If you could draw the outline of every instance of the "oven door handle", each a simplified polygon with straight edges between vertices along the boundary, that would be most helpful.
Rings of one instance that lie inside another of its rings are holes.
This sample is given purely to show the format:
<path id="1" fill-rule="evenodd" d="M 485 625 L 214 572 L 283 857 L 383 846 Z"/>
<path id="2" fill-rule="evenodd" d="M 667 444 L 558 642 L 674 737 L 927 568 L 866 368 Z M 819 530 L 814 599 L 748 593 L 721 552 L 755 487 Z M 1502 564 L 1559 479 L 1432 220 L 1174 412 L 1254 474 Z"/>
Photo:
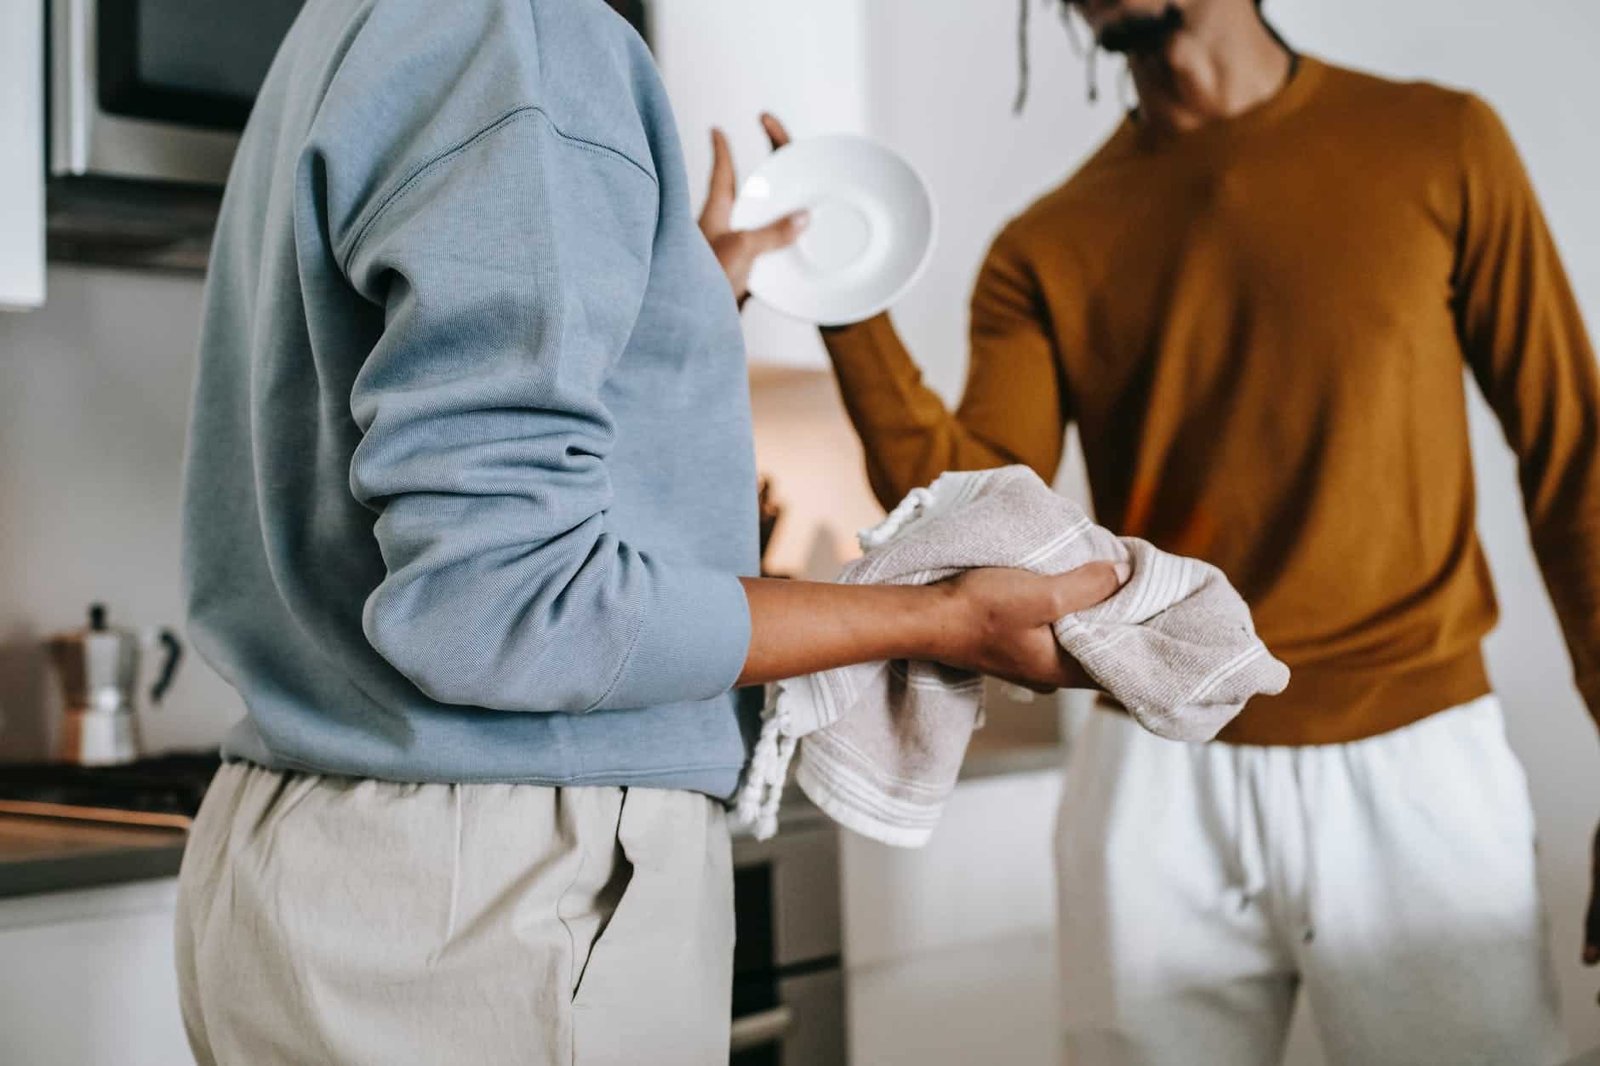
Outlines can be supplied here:
<path id="1" fill-rule="evenodd" d="M 730 1052 L 737 1053 L 767 1046 L 780 1042 L 792 1028 L 794 1023 L 793 1011 L 787 1006 L 780 1006 L 735 1019 L 731 1026 Z"/>

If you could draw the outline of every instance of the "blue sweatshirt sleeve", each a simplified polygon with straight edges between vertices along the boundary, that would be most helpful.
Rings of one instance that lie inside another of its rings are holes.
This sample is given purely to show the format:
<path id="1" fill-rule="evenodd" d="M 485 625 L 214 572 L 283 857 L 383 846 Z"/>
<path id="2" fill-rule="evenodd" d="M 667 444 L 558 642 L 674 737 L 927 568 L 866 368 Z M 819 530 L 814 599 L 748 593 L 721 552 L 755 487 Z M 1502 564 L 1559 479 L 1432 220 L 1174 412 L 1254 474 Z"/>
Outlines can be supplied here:
<path id="1" fill-rule="evenodd" d="M 443 702 L 512 711 L 581 712 L 709 699 L 733 686 L 747 653 L 750 622 L 745 597 L 736 575 L 653 554 L 648 543 L 625 543 L 607 529 L 612 493 L 606 464 L 619 430 L 604 402 L 605 381 L 626 347 L 644 295 L 661 198 L 649 168 L 609 148 L 565 137 L 536 107 L 516 110 L 417 169 L 359 220 L 343 265 L 353 285 L 382 310 L 382 333 L 354 382 L 350 410 L 361 436 L 350 467 L 351 490 L 372 512 L 386 576 L 364 604 L 363 627 L 375 650 L 430 697 Z"/>

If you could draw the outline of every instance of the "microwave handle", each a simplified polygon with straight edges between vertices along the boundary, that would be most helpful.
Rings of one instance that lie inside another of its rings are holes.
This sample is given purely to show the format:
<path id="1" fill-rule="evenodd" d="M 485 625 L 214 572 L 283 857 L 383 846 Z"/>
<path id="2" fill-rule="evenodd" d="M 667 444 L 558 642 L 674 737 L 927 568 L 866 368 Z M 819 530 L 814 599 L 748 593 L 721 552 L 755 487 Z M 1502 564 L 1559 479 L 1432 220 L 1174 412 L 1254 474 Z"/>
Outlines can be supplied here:
<path id="1" fill-rule="evenodd" d="M 730 1039 L 730 1052 L 738 1053 L 772 1045 L 781 1041 L 793 1027 L 794 1019 L 792 1010 L 786 1006 L 780 1006 L 736 1019 L 732 1023 Z"/>

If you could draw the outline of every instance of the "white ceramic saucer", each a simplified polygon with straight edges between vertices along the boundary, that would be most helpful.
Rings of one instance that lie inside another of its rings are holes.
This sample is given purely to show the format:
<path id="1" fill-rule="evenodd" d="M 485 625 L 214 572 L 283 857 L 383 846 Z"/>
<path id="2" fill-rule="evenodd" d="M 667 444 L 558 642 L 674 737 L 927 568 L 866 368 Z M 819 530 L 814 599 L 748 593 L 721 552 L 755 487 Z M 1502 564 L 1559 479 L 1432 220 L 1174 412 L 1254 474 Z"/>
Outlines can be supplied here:
<path id="1" fill-rule="evenodd" d="M 924 180 L 908 161 L 877 141 L 861 136 L 837 134 L 796 141 L 772 154 L 744 183 L 732 211 L 732 224 L 739 229 L 756 228 L 802 208 L 810 212 L 810 223 L 794 246 L 757 259 L 750 276 L 750 293 L 781 312 L 822 325 L 840 325 L 861 321 L 886 309 L 916 280 L 932 254 L 937 212 Z"/>

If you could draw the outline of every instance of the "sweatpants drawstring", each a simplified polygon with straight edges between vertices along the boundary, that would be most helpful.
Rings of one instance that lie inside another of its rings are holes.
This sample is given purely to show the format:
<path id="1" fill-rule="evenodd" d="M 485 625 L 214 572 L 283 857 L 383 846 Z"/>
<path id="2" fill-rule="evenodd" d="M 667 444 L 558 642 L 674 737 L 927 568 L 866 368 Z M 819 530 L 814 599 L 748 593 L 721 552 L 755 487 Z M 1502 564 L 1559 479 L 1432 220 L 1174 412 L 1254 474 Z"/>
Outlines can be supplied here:
<path id="1" fill-rule="evenodd" d="M 1292 760 L 1293 773 L 1301 822 L 1302 842 L 1302 873 L 1303 883 L 1301 893 L 1300 935 L 1303 943 L 1310 944 L 1315 940 L 1315 906 L 1318 880 L 1317 871 L 1317 852 L 1315 838 L 1315 817 L 1310 794 L 1301 771 L 1300 752 L 1294 752 Z"/>
<path id="2" fill-rule="evenodd" d="M 1248 778 L 1250 763 L 1245 760 L 1248 753 L 1235 746 L 1228 751 L 1232 762 L 1234 792 L 1232 838 L 1238 908 L 1243 910 L 1265 890 L 1266 884 L 1264 865 L 1259 844 L 1259 822 L 1249 795 Z"/>

